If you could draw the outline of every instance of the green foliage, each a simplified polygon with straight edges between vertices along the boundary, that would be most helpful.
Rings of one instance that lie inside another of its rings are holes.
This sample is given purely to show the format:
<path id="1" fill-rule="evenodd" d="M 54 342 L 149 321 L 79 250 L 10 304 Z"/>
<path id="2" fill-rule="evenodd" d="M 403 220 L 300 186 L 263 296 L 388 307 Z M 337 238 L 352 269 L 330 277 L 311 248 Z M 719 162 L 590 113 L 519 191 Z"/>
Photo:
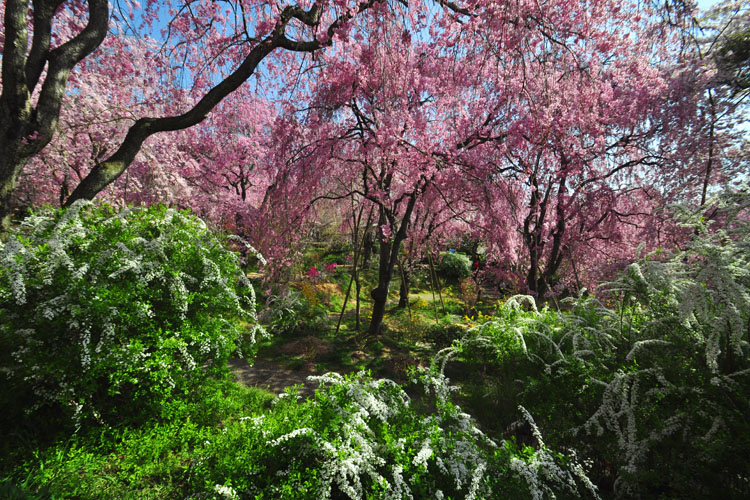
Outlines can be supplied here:
<path id="1" fill-rule="evenodd" d="M 353 249 L 351 243 L 342 241 L 336 239 L 331 241 L 326 248 L 321 259 L 322 264 L 327 264 L 336 263 L 340 265 L 347 262 L 347 257 L 353 255 Z"/>
<path id="2" fill-rule="evenodd" d="M 300 404 L 291 392 L 277 400 L 272 413 L 243 420 L 243 424 L 227 431 L 223 439 L 205 453 L 205 457 L 222 457 L 204 469 L 205 483 L 230 484 L 239 495 L 264 498 L 329 498 L 343 495 L 347 498 L 403 498 L 409 494 L 419 497 L 434 497 L 439 489 L 448 492 L 477 490 L 484 485 L 472 480 L 472 475 L 481 465 L 484 455 L 478 447 L 481 443 L 471 433 L 472 425 L 467 421 L 462 428 L 455 408 L 448 408 L 431 417 L 421 416 L 413 409 L 408 397 L 399 386 L 388 380 L 374 380 L 362 374 L 345 378 L 333 373 L 314 378 L 321 386 L 312 400 Z M 465 453 L 459 457 L 453 449 L 457 443 L 465 443 Z M 440 423 L 453 432 L 448 437 L 440 431 Z M 462 459 L 462 467 L 450 467 L 451 462 Z M 443 473 L 437 466 L 437 458 L 445 462 Z"/>
<path id="3" fill-rule="evenodd" d="M 471 275 L 472 263 L 470 259 L 466 255 L 461 253 L 441 252 L 437 267 L 437 271 L 441 277 L 453 283 L 457 283 L 460 279 L 469 277 Z"/>
<path id="4" fill-rule="evenodd" d="M 607 307 L 592 297 L 569 300 L 570 313 L 537 309 L 531 297 L 510 298 L 493 319 L 473 330 L 437 360 L 445 365 L 452 358 L 463 362 L 459 372 L 470 381 L 468 399 L 485 411 L 480 417 L 500 421 L 495 430 L 505 433 L 516 406 L 521 403 L 533 414 L 544 417 L 543 431 L 554 448 L 577 449 L 585 461 L 594 465 L 592 477 L 599 486 L 620 496 L 711 497 L 719 492 L 729 498 L 744 498 L 750 490 L 750 469 L 746 462 L 731 459 L 750 454 L 750 427 L 745 416 L 750 414 L 750 346 L 747 339 L 750 320 L 750 238 L 747 197 L 732 196 L 713 207 L 722 225 L 709 228 L 698 218 L 698 235 L 673 254 L 662 251 L 636 261 L 615 282 L 603 287 L 614 306 Z"/>
<path id="5" fill-rule="evenodd" d="M 723 36 L 714 55 L 717 65 L 721 71 L 720 77 L 722 81 L 730 86 L 739 93 L 750 89 L 750 27 L 745 29 Z"/>
<path id="6" fill-rule="evenodd" d="M 35 449 L 32 456 L 20 461 L 13 469 L 5 471 L 5 478 L 0 474 L 0 497 L 5 498 L 3 487 L 16 493 L 16 498 L 185 498 L 194 489 L 204 490 L 204 485 L 195 481 L 193 470 L 197 453 L 224 432 L 226 427 L 237 424 L 237 415 L 267 411 L 274 397 L 262 390 L 245 388 L 229 381 L 208 379 L 196 392 L 195 397 L 184 403 L 171 419 L 140 427 L 120 426 L 113 428 L 86 428 L 47 448 Z"/>
<path id="7" fill-rule="evenodd" d="M 579 497 L 588 482 L 571 459 L 550 451 L 540 439 L 534 446 L 506 442 L 495 444 L 478 430 L 471 419 L 447 399 L 451 389 L 442 377 L 427 373 L 415 375 L 413 392 L 420 394 L 417 404 L 391 380 L 375 380 L 363 373 L 344 377 L 331 373 L 314 379 L 321 385 L 313 398 L 301 403 L 292 389 L 271 401 L 267 394 L 226 382 L 210 382 L 202 387 L 199 398 L 185 406 L 173 420 L 142 428 L 105 429 L 75 436 L 36 454 L 0 481 L 11 489 L 33 498 L 40 496 L 60 498 L 279 498 L 302 499 L 349 498 L 353 499 L 454 498 L 527 498 L 535 494 Z M 539 432 L 528 413 L 528 423 L 538 436 Z"/>
<path id="8" fill-rule="evenodd" d="M 432 324 L 427 328 L 426 337 L 427 340 L 435 344 L 439 348 L 449 347 L 453 342 L 455 340 L 462 338 L 465 333 L 465 329 L 451 321 L 443 319 L 437 324 Z"/>
<path id="9" fill-rule="evenodd" d="M 165 207 L 130 208 L 117 213 L 112 207 L 78 203 L 68 210 L 39 212 L 25 219 L 0 248 L 0 369 L 3 375 L 1 394 L 6 418 L 14 421 L 39 412 L 39 419 L 59 414 L 76 422 L 91 419 L 112 423 L 124 418 L 143 419 L 173 411 L 174 403 L 190 392 L 209 374 L 221 372 L 243 333 L 241 323 L 255 325 L 255 299 L 253 290 L 238 265 L 238 258 L 194 216 Z M 253 341 L 257 330 L 251 325 L 248 337 Z"/>
<path id="10" fill-rule="evenodd" d="M 261 311 L 259 316 L 262 324 L 266 325 L 270 332 L 277 335 L 290 335 L 299 334 L 309 331 L 319 331 L 328 327 L 327 309 L 324 304 L 320 301 L 317 292 L 305 281 L 302 292 L 292 289 L 286 289 L 277 292 L 270 291 L 265 300 L 265 306 Z"/>
<path id="11" fill-rule="evenodd" d="M 720 225 L 686 212 L 680 217 L 696 236 L 676 252 L 661 251 L 637 260 L 597 298 L 565 299 L 566 312 L 538 308 L 530 296 L 516 296 L 497 306 L 494 317 L 467 331 L 447 319 L 425 334 L 442 348 L 431 371 L 413 372 L 408 387 L 364 374 L 312 377 L 321 386 L 312 398 L 302 401 L 292 389 L 278 397 L 207 376 L 220 371 L 229 349 L 238 343 L 240 324 L 255 324 L 251 289 L 243 289 L 244 278 L 236 269 L 236 260 L 195 218 L 160 207 L 113 216 L 106 207 L 76 206 L 74 211 L 34 216 L 5 243 L 0 280 L 0 359 L 9 383 L 1 389 L 10 417 L 37 403 L 27 428 L 15 427 L 0 454 L 0 494 L 12 498 L 573 498 L 606 496 L 683 498 L 717 496 L 744 498 L 750 489 L 750 467 L 740 458 L 750 454 L 750 343 L 750 226 L 748 197 L 737 194 L 720 201 L 711 212 Z M 324 307 L 312 282 L 300 292 L 268 296 L 264 317 L 274 330 L 287 332 L 308 330 Z M 84 426 L 48 446 L 30 438 L 41 419 L 60 409 L 76 417 L 72 393 L 82 405 L 77 418 L 100 418 L 117 426 Z M 484 431 L 455 403 L 456 397 L 478 417 Z M 398 313 L 422 322 L 416 302 L 413 310 Z M 446 374 L 461 381 L 462 393 L 448 385 Z M 122 374 L 153 384 L 141 388 Z M 136 345 L 148 356 L 127 357 Z M 174 293 L 176 279 L 181 280 L 187 292 Z M 219 347 L 200 351 L 200 340 Z M 179 340 L 196 365 L 187 363 Z M 106 336 L 108 323 L 118 335 Z"/>

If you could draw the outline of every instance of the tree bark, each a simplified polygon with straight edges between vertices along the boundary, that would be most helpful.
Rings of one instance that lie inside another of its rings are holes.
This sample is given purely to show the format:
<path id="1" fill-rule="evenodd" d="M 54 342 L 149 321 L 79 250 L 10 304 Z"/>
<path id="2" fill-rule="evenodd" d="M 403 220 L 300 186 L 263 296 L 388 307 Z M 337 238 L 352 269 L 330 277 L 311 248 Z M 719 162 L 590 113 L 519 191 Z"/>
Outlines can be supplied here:
<path id="1" fill-rule="evenodd" d="M 380 256 L 378 280 L 378 286 L 370 292 L 373 299 L 373 311 L 369 331 L 370 336 L 380 334 L 385 313 L 388 292 L 394 269 L 397 262 L 401 244 L 406 237 L 407 231 L 419 191 L 424 188 L 429 181 L 425 181 L 425 186 L 417 185 L 409 197 L 407 206 L 401 219 L 399 227 L 392 240 L 380 240 Z M 378 226 L 381 227 L 390 220 L 385 207 L 381 205 L 379 209 L 379 219 Z"/>
<path id="2" fill-rule="evenodd" d="M 6 157 L 6 150 L 0 157 L 0 233 L 6 233 L 10 228 L 11 222 L 11 218 L 14 208 L 12 202 L 12 195 L 17 186 L 19 176 L 25 164 L 25 160 L 17 160 L 11 144 Z"/>
<path id="3" fill-rule="evenodd" d="M 374 243 L 371 229 L 368 227 L 366 227 L 364 232 L 363 241 L 363 261 L 362 268 L 366 269 L 369 267 L 370 261 L 372 256 Z"/>
<path id="4" fill-rule="evenodd" d="M 380 333 L 381 328 L 384 317 L 389 285 L 392 278 L 393 266 L 390 261 L 390 255 L 393 244 L 392 240 L 386 240 L 381 237 L 379 247 L 379 255 L 378 284 L 376 288 L 371 291 L 371 297 L 373 300 L 373 307 L 369 332 L 372 336 Z M 378 226 L 381 227 L 387 223 L 386 209 L 381 205 L 379 208 Z"/>
<path id="5" fill-rule="evenodd" d="M 401 280 L 399 294 L 399 299 L 398 308 L 402 309 L 409 307 L 409 295 L 411 278 L 408 266 L 403 266 L 403 259 L 399 264 L 401 271 Z"/>
<path id="6" fill-rule="evenodd" d="M 712 174 L 714 157 L 715 133 L 714 129 L 716 121 L 715 113 L 715 107 L 713 99 L 713 95 L 709 89 L 709 102 L 711 109 L 711 120 L 709 130 L 709 148 L 702 188 L 700 205 L 702 208 L 705 204 L 707 199 L 707 194 L 708 188 Z"/>
<path id="7" fill-rule="evenodd" d="M 51 141 L 57 127 L 61 105 L 69 75 L 74 66 L 98 48 L 107 33 L 109 12 L 107 0 L 88 0 L 89 21 L 82 31 L 62 45 L 50 50 L 50 44 L 53 15 L 63 0 L 34 0 L 33 5 L 33 39 L 27 54 L 29 31 L 27 25 L 27 15 L 30 7 L 28 0 L 7 0 L 3 22 L 5 31 L 2 62 L 2 93 L 0 97 L 0 185 L 0 222 L 3 231 L 7 230 L 14 207 L 12 201 L 22 171 L 30 157 L 39 152 Z M 46 65 L 47 70 L 35 107 L 31 99 Z"/>

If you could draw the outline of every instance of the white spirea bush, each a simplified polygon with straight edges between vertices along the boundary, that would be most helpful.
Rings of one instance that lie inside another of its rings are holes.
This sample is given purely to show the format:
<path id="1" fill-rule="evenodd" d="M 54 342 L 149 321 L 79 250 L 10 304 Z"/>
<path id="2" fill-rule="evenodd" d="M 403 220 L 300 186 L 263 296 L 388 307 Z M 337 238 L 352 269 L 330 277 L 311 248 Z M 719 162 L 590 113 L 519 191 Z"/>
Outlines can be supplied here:
<path id="1" fill-rule="evenodd" d="M 706 491 L 747 491 L 748 469 L 732 458 L 750 452 L 750 428 L 745 417 L 750 411 L 750 343 L 750 197 L 747 192 L 727 194 L 699 213 L 683 210 L 676 219 L 689 228 L 692 237 L 678 249 L 656 251 L 630 264 L 615 282 L 606 284 L 597 291 L 607 305 L 590 296 L 567 300 L 568 313 L 538 309 L 530 296 L 510 297 L 492 320 L 469 331 L 461 341 L 439 353 L 437 361 L 443 369 L 453 359 L 469 360 L 478 353 L 485 353 L 492 364 L 516 372 L 524 403 L 558 416 L 569 418 L 568 427 L 555 421 L 556 438 L 577 447 L 585 442 L 591 457 L 610 462 L 614 493 L 623 497 L 649 496 L 649 488 L 678 496 L 685 494 L 703 496 Z M 710 213 L 714 222 L 706 222 L 705 213 Z"/>
<path id="2" fill-rule="evenodd" d="M 331 373 L 309 378 L 320 385 L 313 398 L 299 402 L 292 392 L 283 393 L 276 401 L 271 412 L 259 417 L 247 417 L 229 425 L 216 442 L 208 443 L 196 460 L 201 466 L 194 469 L 196 483 L 231 484 L 241 498 L 251 498 L 262 494 L 264 498 L 367 499 L 464 499 L 552 497 L 557 493 L 579 496 L 582 472 L 548 449 L 540 439 L 538 449 L 520 451 L 507 443 L 497 444 L 484 434 L 469 415 L 447 397 L 452 391 L 445 376 L 434 372 L 417 373 L 409 387 L 414 399 L 399 385 L 388 379 L 375 379 L 362 372 L 347 376 Z M 591 496 L 596 497 L 595 488 L 589 483 Z"/>
<path id="3" fill-rule="evenodd" d="M 79 201 L 67 210 L 40 212 L 26 218 L 0 246 L 0 365 L 3 376 L 3 398 L 13 398 L 12 408 L 29 414 L 44 408 L 61 409 L 76 421 L 89 418 L 109 420 L 121 417 L 144 418 L 164 410 L 166 401 L 186 395 L 208 373 L 223 369 L 227 357 L 235 350 L 242 335 L 250 335 L 249 346 L 260 329 L 240 326 L 256 324 L 254 291 L 238 265 L 238 259 L 196 216 L 166 207 L 130 208 L 117 212 L 112 208 Z"/>
<path id="4" fill-rule="evenodd" d="M 408 396 L 400 386 L 388 379 L 374 380 L 360 372 L 356 377 L 343 377 L 335 372 L 317 377 L 310 377 L 311 382 L 317 382 L 321 387 L 314 402 L 325 414 L 325 421 L 335 423 L 335 427 L 297 429 L 267 443 L 273 447 L 285 447 L 290 451 L 300 444 L 296 437 L 304 436 L 303 443 L 321 462 L 321 482 L 317 498 L 330 498 L 334 488 L 353 500 L 372 498 L 371 493 L 378 490 L 378 498 L 397 499 L 435 497 L 444 489 L 454 494 L 460 492 L 468 499 L 488 494 L 485 474 L 487 456 L 484 447 L 494 446 L 460 409 L 443 401 L 438 404 L 436 413 L 424 416 L 415 411 Z M 441 380 L 436 384 L 443 385 L 447 381 Z"/>

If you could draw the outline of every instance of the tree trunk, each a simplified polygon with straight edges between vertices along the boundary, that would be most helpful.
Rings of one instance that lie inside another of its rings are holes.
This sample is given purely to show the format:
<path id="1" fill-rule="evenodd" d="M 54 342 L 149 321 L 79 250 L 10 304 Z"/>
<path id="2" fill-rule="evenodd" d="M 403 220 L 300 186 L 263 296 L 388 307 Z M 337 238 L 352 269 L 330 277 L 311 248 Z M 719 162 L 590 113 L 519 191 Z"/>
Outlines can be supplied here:
<path id="1" fill-rule="evenodd" d="M 3 22 L 4 32 L 2 63 L 2 92 L 0 96 L 0 221 L 3 231 L 8 230 L 13 209 L 12 200 L 21 173 L 28 159 L 42 150 L 51 140 L 57 128 L 60 110 L 70 72 L 76 64 L 91 54 L 101 43 L 107 33 L 109 18 L 109 3 L 105 0 L 87 0 L 88 21 L 85 27 L 72 38 L 54 48 L 51 47 L 53 17 L 62 2 L 58 0 L 41 0 L 33 2 L 34 27 L 29 41 L 28 18 L 31 4 L 26 0 L 7 0 Z M 38 90 L 36 104 L 30 98 Z"/>
<path id="2" fill-rule="evenodd" d="M 17 186 L 19 176 L 25 164 L 25 160 L 19 160 L 11 145 L 8 152 L 4 151 L 0 158 L 0 233 L 6 233 L 10 228 L 11 218 L 14 208 L 12 202 L 12 195 Z"/>
<path id="3" fill-rule="evenodd" d="M 398 308 L 402 309 L 409 307 L 409 301 L 410 279 L 410 275 L 408 267 L 403 266 L 403 260 L 400 265 L 401 273 L 401 281 L 399 294 L 399 299 Z"/>
<path id="4" fill-rule="evenodd" d="M 378 280 L 378 286 L 370 292 L 373 300 L 373 305 L 372 318 L 368 334 L 377 335 L 381 333 L 382 323 L 384 318 L 389 287 L 392 278 L 396 263 L 395 254 L 397 255 L 401 242 L 404 238 L 396 239 L 392 242 L 380 242 L 380 260 Z"/>
<path id="5" fill-rule="evenodd" d="M 361 300 L 360 302 L 361 296 L 361 284 L 359 276 L 359 270 L 357 270 L 355 274 L 356 299 L 355 320 L 355 329 L 358 333 L 360 329 L 360 310 Z"/>
<path id="6" fill-rule="evenodd" d="M 545 264 L 545 268 L 540 277 L 537 291 L 539 300 L 543 299 L 546 293 L 550 290 L 550 286 L 552 279 L 556 274 L 562 263 L 565 255 L 563 244 L 563 240 L 566 229 L 566 224 L 563 203 L 563 196 L 566 190 L 567 175 L 564 174 L 559 181 L 555 211 L 556 211 L 556 221 L 552 235 L 552 247 L 548 258 Z"/>
<path id="7" fill-rule="evenodd" d="M 544 238 L 544 228 L 552 185 L 549 181 L 543 196 L 539 197 L 539 184 L 537 179 L 534 175 L 530 181 L 534 189 L 530 198 L 529 207 L 529 212 L 524 221 L 523 235 L 525 243 L 529 250 L 529 268 L 527 274 L 527 287 L 530 292 L 535 294 L 537 301 L 542 301 L 547 290 L 544 271 L 541 266 L 542 259 L 546 242 Z"/>
<path id="8" fill-rule="evenodd" d="M 382 324 L 384 317 L 389 287 L 392 277 L 395 264 L 390 258 L 391 252 L 395 242 L 381 240 L 379 247 L 379 263 L 378 284 L 376 288 L 371 291 L 371 296 L 373 300 L 373 308 L 371 322 L 369 332 L 372 335 L 378 335 L 381 331 Z M 386 220 L 383 215 L 380 220 Z"/>
<path id="9" fill-rule="evenodd" d="M 712 171 L 714 156 L 714 145 L 715 141 L 714 136 L 715 114 L 713 110 L 713 102 L 712 104 L 711 121 L 709 131 L 709 149 L 701 194 L 700 206 L 702 207 L 705 205 L 707 198 L 707 193 Z"/>
<path id="10" fill-rule="evenodd" d="M 371 229 L 368 227 L 366 227 L 364 232 L 363 241 L 363 253 L 362 268 L 366 270 L 369 266 L 373 250 L 374 243 Z"/>
<path id="11" fill-rule="evenodd" d="M 420 189 L 424 189 L 430 181 L 425 181 L 424 186 L 417 186 L 408 198 L 408 203 L 400 222 L 399 228 L 390 240 L 380 239 L 380 255 L 378 285 L 371 293 L 373 300 L 373 311 L 369 331 L 370 336 L 380 334 L 384 316 L 389 286 L 391 281 L 401 245 L 406 237 L 407 231 Z M 388 222 L 393 227 L 392 218 L 390 221 L 385 207 L 381 205 L 378 224 L 381 227 Z"/>

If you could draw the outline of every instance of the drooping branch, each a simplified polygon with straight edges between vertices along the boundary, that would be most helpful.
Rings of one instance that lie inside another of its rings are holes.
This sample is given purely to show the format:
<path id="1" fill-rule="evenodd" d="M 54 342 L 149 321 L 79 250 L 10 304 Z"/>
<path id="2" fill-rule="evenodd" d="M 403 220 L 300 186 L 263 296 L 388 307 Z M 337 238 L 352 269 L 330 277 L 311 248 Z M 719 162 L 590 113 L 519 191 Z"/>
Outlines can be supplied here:
<path id="1" fill-rule="evenodd" d="M 260 62 L 278 48 L 301 52 L 313 52 L 329 45 L 333 35 L 338 28 L 356 14 L 383 0 L 370 0 L 360 3 L 356 12 L 348 12 L 340 16 L 330 24 L 327 30 L 329 37 L 324 43 L 316 39 L 310 41 L 298 42 L 290 40 L 285 35 L 287 26 L 293 18 L 312 28 L 318 25 L 322 10 L 321 5 L 317 2 L 307 11 L 297 6 L 287 6 L 280 15 L 278 23 L 272 32 L 252 49 L 238 68 L 210 90 L 189 110 L 179 115 L 157 118 L 144 117 L 138 120 L 131 126 L 121 146 L 112 156 L 97 164 L 66 201 L 67 206 L 80 199 L 91 199 L 103 189 L 117 179 L 133 161 L 147 138 L 156 133 L 186 129 L 199 123 L 226 97 L 233 92 L 253 74 Z"/>

